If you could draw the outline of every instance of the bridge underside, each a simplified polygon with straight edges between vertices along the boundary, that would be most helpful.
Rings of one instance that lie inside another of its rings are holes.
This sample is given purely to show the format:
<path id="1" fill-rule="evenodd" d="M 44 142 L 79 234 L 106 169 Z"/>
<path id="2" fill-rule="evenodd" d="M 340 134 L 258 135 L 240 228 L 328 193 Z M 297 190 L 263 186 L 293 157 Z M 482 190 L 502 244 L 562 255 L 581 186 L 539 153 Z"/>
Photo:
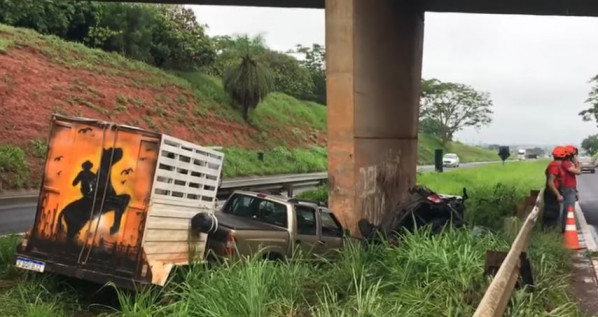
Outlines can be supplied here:
<path id="1" fill-rule="evenodd" d="M 508 14 L 547 15 L 580 16 L 598 16 L 598 1 L 594 0 L 404 0 L 405 3 L 411 3 L 417 6 L 423 11 L 442 12 Z M 325 0 L 122 0 L 120 2 L 174 3 L 185 4 L 220 5 L 247 6 L 280 7 L 311 8 L 319 8 L 323 9 L 325 6 Z"/>
<path id="2" fill-rule="evenodd" d="M 417 135 L 425 11 L 510 14 L 598 16 L 598 0 L 325 0 L 136 0 L 145 2 L 194 4 L 318 8 L 325 8 L 326 21 L 328 135 L 328 164 L 330 195 L 330 207 L 346 226 L 358 236 L 357 223 L 364 219 L 377 224 L 401 200 L 406 197 L 408 188 L 414 185 L 416 180 L 417 148 Z"/>

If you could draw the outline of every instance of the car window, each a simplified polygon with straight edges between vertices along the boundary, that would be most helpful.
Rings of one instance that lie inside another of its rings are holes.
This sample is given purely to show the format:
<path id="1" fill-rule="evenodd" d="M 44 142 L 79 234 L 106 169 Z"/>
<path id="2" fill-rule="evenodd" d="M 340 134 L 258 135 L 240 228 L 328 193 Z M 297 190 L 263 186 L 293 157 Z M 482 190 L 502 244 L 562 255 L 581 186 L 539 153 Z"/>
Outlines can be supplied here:
<path id="1" fill-rule="evenodd" d="M 317 230 L 315 213 L 315 209 L 305 206 L 295 206 L 297 222 L 297 233 L 301 235 L 317 235 Z"/>
<path id="2" fill-rule="evenodd" d="M 323 209 L 321 213 L 322 227 L 322 235 L 329 237 L 342 237 L 343 235 L 342 228 L 340 224 L 334 215 L 330 211 Z"/>
<path id="3" fill-rule="evenodd" d="M 225 213 L 247 218 L 250 218 L 258 221 L 272 224 L 286 228 L 288 223 L 287 218 L 287 210 L 284 204 L 277 203 L 256 197 L 248 196 L 239 194 L 235 194 L 226 203 L 222 210 Z"/>

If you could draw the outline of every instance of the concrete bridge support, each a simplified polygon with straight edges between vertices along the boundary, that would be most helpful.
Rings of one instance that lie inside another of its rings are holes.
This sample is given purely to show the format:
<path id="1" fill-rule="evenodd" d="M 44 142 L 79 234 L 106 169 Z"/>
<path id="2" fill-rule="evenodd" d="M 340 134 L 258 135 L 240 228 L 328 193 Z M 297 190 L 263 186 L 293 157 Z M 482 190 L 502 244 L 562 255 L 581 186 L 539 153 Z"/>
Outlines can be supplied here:
<path id="1" fill-rule="evenodd" d="M 328 111 L 328 140 L 330 205 L 341 220 L 354 234 L 358 234 L 357 224 L 360 219 L 367 219 L 375 223 L 404 197 L 409 187 L 415 184 L 417 157 L 417 134 L 424 26 L 424 12 L 404 1 L 390 0 L 326 0 L 326 27 Z"/>

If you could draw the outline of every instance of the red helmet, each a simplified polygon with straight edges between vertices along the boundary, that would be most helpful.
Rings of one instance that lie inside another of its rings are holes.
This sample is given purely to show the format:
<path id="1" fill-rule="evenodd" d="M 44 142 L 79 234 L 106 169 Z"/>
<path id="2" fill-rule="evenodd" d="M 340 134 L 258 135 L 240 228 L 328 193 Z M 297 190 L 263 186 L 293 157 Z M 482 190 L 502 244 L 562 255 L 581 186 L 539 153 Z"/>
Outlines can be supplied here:
<path id="1" fill-rule="evenodd" d="M 564 158 L 568 156 L 569 154 L 568 150 L 565 147 L 561 146 L 557 146 L 553 149 L 552 154 L 553 156 L 559 158 Z"/>
<path id="2" fill-rule="evenodd" d="M 578 153 L 578 149 L 574 146 L 572 145 L 569 145 L 565 146 L 565 148 L 567 151 L 569 155 L 574 155 Z"/>

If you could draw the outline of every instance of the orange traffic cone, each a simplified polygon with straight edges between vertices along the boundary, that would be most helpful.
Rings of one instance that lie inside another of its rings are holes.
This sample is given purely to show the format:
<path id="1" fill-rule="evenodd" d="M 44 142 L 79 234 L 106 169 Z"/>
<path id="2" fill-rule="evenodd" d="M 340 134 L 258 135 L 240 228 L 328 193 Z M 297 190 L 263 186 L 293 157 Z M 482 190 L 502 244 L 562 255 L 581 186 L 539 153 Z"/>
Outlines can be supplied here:
<path id="1" fill-rule="evenodd" d="M 565 230 L 564 235 L 564 239 L 565 245 L 568 249 L 575 250 L 583 249 L 583 247 L 579 245 L 578 235 L 576 227 L 576 224 L 573 205 L 567 208 L 567 214 Z"/>

